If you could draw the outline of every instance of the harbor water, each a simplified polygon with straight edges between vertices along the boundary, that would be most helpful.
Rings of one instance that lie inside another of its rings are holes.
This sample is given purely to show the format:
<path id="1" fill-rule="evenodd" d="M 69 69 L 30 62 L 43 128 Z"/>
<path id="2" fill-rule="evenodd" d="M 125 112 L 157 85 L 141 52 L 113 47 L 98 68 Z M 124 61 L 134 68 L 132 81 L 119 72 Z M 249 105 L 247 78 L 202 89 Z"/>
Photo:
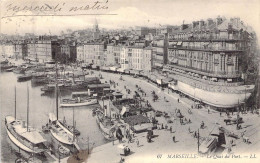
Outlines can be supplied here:
<path id="1" fill-rule="evenodd" d="M 27 84 L 29 89 L 29 126 L 35 127 L 37 129 L 41 130 L 42 126 L 48 122 L 48 114 L 52 113 L 56 114 L 55 96 L 53 92 L 53 94 L 43 95 L 40 89 L 43 86 L 36 86 L 31 84 L 31 81 L 21 82 L 17 82 L 17 78 L 18 74 L 14 74 L 13 72 L 1 72 L 0 77 L 0 97 L 1 119 L 1 162 L 14 162 L 19 156 L 14 157 L 15 154 L 20 153 L 17 150 L 9 140 L 6 132 L 4 122 L 5 116 L 9 115 L 14 116 L 15 108 L 15 86 L 16 88 L 16 111 L 17 119 L 24 120 L 26 121 L 27 105 Z M 76 123 L 76 127 L 81 133 L 78 139 L 80 144 L 78 145 L 83 149 L 87 149 L 88 145 L 87 141 L 89 138 L 89 144 L 90 148 L 98 146 L 103 144 L 107 142 L 104 138 L 99 129 L 95 119 L 92 115 L 92 108 L 98 107 L 98 105 L 93 105 L 91 106 L 86 106 L 70 108 L 59 108 L 59 118 L 62 122 L 65 116 L 67 125 L 73 125 L 73 109 L 74 111 L 74 119 Z M 71 92 L 62 92 L 59 99 L 66 98 L 71 98 Z M 43 162 L 50 162 L 50 160 L 46 160 Z"/>

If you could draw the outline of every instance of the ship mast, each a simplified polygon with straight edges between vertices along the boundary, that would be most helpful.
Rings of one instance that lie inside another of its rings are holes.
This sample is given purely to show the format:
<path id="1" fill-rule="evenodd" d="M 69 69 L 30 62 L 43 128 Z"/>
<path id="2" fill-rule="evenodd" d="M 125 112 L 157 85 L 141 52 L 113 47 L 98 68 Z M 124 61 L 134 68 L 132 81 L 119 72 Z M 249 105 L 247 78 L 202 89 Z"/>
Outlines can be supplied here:
<path id="1" fill-rule="evenodd" d="M 15 121 L 16 119 L 16 85 L 15 87 Z"/>
<path id="2" fill-rule="evenodd" d="M 29 93 L 28 82 L 27 84 L 27 131 L 28 133 L 29 119 Z"/>
<path id="3" fill-rule="evenodd" d="M 57 121 L 58 119 L 58 84 L 57 79 L 58 75 L 57 70 L 57 61 L 56 59 L 55 66 L 56 72 L 56 76 L 55 80 L 56 84 L 55 90 L 56 94 L 56 111 Z"/>

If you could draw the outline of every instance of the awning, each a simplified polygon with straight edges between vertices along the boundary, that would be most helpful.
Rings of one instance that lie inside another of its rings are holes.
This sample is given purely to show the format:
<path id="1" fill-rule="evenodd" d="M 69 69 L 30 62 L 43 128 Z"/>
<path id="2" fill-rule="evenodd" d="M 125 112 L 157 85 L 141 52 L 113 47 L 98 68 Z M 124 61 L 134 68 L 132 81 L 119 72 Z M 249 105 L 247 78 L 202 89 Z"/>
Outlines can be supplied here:
<path id="1" fill-rule="evenodd" d="M 205 76 L 201 77 L 204 79 L 207 79 L 207 77 Z"/>

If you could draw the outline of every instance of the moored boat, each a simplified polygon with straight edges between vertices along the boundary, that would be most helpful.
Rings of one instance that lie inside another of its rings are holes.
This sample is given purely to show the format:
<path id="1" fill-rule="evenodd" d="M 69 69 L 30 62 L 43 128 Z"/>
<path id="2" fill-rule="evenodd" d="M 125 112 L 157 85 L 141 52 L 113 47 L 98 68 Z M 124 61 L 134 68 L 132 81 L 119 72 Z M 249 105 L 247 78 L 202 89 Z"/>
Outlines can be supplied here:
<path id="1" fill-rule="evenodd" d="M 63 99 L 61 104 L 60 105 L 60 106 L 65 107 L 70 107 L 81 106 L 85 106 L 90 105 L 97 104 L 97 99 L 91 98 L 83 99 L 77 98 L 79 99 Z"/>
<path id="2" fill-rule="evenodd" d="M 27 152 L 37 154 L 44 154 L 42 153 L 46 150 L 46 146 L 43 144 L 47 141 L 39 134 L 39 132 L 32 128 L 26 129 L 25 124 L 24 126 L 25 121 L 16 120 L 14 117 L 10 116 L 6 116 L 5 119 L 5 124 L 7 133 L 10 140 L 19 148 Z"/>
<path id="3" fill-rule="evenodd" d="M 47 149 L 45 145 L 46 140 L 40 135 L 39 131 L 31 127 L 29 127 L 29 91 L 27 86 L 27 123 L 25 126 L 25 121 L 17 120 L 16 117 L 16 88 L 15 91 L 15 117 L 10 116 L 6 116 L 5 119 L 5 125 L 8 137 L 18 148 L 23 150 L 29 153 L 34 154 L 44 155 L 44 153 Z"/>
<path id="4" fill-rule="evenodd" d="M 32 75 L 26 74 L 27 75 L 18 76 L 17 79 L 18 82 L 27 81 L 32 79 Z"/>
<path id="5" fill-rule="evenodd" d="M 50 113 L 49 116 L 49 124 L 51 124 L 51 126 L 50 131 L 52 136 L 57 140 L 62 143 L 69 145 L 73 145 L 74 141 L 73 137 L 73 133 L 69 130 L 58 120 L 57 119 L 53 113 Z"/>
<path id="6" fill-rule="evenodd" d="M 58 98 L 58 92 L 59 86 L 58 88 L 57 73 L 57 62 L 56 65 L 56 79 L 55 83 L 56 103 L 56 117 L 53 113 L 49 113 L 49 120 L 50 132 L 53 137 L 59 142 L 67 145 L 74 146 L 75 146 L 77 150 L 79 150 L 79 146 L 76 143 L 76 136 L 73 131 L 75 131 L 74 120 L 74 109 L 73 112 L 73 127 L 70 129 L 74 130 L 72 131 L 67 128 L 68 127 L 65 122 L 64 120 L 63 124 L 58 118 L 59 109 Z"/>

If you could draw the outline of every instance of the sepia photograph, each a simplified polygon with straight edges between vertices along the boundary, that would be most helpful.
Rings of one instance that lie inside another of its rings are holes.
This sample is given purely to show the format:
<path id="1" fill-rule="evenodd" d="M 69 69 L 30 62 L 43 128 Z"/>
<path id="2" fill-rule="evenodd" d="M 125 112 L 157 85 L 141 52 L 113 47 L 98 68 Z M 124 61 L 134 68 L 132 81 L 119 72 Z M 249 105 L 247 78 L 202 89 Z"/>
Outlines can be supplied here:
<path id="1" fill-rule="evenodd" d="M 260 162 L 260 70 L 260 49 L 259 45 L 260 29 L 260 0 L 255 0 L 0 0 L 0 126 L 0 163 L 126 163 L 219 162 L 253 163 Z"/>

